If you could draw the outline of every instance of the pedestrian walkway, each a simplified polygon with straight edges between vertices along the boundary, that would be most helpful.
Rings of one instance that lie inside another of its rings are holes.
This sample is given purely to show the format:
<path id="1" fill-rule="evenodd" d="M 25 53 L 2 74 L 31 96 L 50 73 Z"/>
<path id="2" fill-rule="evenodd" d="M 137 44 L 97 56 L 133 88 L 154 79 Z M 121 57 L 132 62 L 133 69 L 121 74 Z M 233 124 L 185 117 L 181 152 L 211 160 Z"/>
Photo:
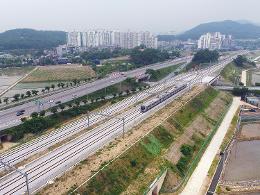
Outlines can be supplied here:
<path id="1" fill-rule="evenodd" d="M 217 154 L 220 147 L 227 131 L 236 112 L 240 104 L 240 98 L 235 97 L 230 108 L 227 113 L 217 131 L 205 152 L 200 161 L 198 165 L 190 178 L 181 195 L 199 195 L 200 191 L 201 186 L 202 188 L 203 183 L 207 176 L 210 167 L 214 159 Z"/>

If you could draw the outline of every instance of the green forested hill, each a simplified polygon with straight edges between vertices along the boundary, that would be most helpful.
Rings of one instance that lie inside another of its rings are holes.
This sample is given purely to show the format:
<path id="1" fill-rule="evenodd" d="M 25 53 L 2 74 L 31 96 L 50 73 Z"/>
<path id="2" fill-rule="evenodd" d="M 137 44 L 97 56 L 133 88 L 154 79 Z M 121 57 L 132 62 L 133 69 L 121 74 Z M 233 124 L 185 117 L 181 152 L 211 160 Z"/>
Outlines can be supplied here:
<path id="1" fill-rule="evenodd" d="M 40 31 L 29 29 L 13 29 L 15 30 L 11 30 L 1 33 L 0 34 L 0 50 L 4 50 L 23 49 L 42 49 L 55 47 L 66 42 L 66 33 L 62 31 Z"/>
<path id="2" fill-rule="evenodd" d="M 177 35 L 161 35 L 159 36 L 159 40 L 166 40 L 164 41 L 178 39 L 184 40 L 191 39 L 199 39 L 200 36 L 208 32 L 221 32 L 222 34 L 231 35 L 236 39 L 255 39 L 260 38 L 260 26 L 255 25 L 251 23 L 242 23 L 234 21 L 228 20 L 224 20 L 226 21 L 214 22 L 213 22 L 201 24 L 181 34 Z"/>

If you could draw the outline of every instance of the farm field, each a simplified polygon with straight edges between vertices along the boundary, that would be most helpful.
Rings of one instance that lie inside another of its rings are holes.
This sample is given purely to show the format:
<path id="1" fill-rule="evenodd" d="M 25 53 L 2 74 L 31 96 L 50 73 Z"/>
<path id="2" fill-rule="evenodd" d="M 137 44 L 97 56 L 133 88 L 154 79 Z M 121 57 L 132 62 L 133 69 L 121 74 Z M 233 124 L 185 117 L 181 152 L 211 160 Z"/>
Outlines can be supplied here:
<path id="1" fill-rule="evenodd" d="M 34 69 L 34 67 L 30 66 L 28 67 L 18 67 L 4 68 L 0 68 L 0 76 L 10 76 L 8 77 L 16 76 L 20 76 L 24 75 L 28 73 Z"/>
<path id="2" fill-rule="evenodd" d="M 67 81 L 71 81 L 75 79 L 80 80 L 82 80 L 95 76 L 95 72 L 88 66 L 75 65 L 74 64 L 70 65 L 64 65 L 46 66 L 42 66 L 40 67 L 34 72 L 21 82 L 24 83 L 42 82 Z"/>
<path id="3" fill-rule="evenodd" d="M 17 67 L 13 68 L 1 68 L 0 71 L 0 93 L 6 89 L 11 85 L 13 84 L 28 73 L 33 70 L 33 67 Z"/>
<path id="4" fill-rule="evenodd" d="M 252 141 L 236 141 L 233 146 L 228 161 L 224 175 L 224 181 L 229 181 L 233 182 L 251 180 L 249 181 L 255 180 L 259 180 L 260 178 L 260 172 L 255 170 L 259 167 L 260 162 L 260 158 L 259 154 L 260 150 L 260 142 L 259 140 L 256 140 Z"/>
<path id="5" fill-rule="evenodd" d="M 40 91 L 46 87 L 47 86 L 51 86 L 53 83 L 56 87 L 58 83 L 59 82 L 34 82 L 30 83 L 19 83 L 14 87 L 2 96 L 5 97 L 12 97 L 16 94 L 25 94 L 26 92 L 27 91 L 36 90 Z"/>
<path id="6" fill-rule="evenodd" d="M 244 125 L 241 131 L 241 136 L 246 138 L 259 137 L 260 137 L 260 123 L 252 123 Z"/>
<path id="7" fill-rule="evenodd" d="M 231 182 L 244 181 L 252 181 L 260 179 L 260 172 L 255 170 L 259 167 L 260 162 L 260 158 L 259 154 L 260 150 L 260 142 L 259 138 L 260 134 L 260 123 L 248 123 L 242 125 L 240 134 L 233 144 L 230 152 L 225 170 L 223 176 L 223 180 Z"/>

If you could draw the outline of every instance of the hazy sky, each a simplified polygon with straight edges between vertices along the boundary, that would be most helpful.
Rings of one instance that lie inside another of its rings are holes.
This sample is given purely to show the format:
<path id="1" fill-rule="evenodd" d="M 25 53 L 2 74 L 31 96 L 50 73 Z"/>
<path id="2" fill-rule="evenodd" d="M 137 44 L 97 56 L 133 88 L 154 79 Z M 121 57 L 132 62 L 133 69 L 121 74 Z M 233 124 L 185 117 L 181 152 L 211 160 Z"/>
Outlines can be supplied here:
<path id="1" fill-rule="evenodd" d="M 218 21 L 227 19 L 238 20 L 248 20 L 256 23 L 260 23 L 260 0 L 0 0 L 0 31 L 16 28 L 29 28 L 55 30 L 83 30 L 97 28 L 103 28 L 123 30 L 149 30 L 153 32 L 162 32 L 173 31 L 180 32 L 188 29 L 198 24 L 211 21 Z"/>

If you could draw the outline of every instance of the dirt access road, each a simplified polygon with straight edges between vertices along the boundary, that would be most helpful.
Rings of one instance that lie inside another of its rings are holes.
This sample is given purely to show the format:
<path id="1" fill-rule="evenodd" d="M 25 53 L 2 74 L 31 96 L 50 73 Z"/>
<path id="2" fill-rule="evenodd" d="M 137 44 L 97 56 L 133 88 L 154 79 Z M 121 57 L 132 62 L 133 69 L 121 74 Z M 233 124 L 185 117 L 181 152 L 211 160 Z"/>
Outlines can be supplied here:
<path id="1" fill-rule="evenodd" d="M 190 178 L 181 195 L 188 195 L 192 194 L 195 195 L 199 195 L 200 193 L 200 188 L 202 187 L 203 183 L 203 182 L 207 176 L 208 171 L 219 149 L 227 131 L 236 112 L 240 104 L 240 99 L 235 97 L 229 110 L 226 115 L 217 131 L 212 140 L 201 159 L 198 165 Z"/>

